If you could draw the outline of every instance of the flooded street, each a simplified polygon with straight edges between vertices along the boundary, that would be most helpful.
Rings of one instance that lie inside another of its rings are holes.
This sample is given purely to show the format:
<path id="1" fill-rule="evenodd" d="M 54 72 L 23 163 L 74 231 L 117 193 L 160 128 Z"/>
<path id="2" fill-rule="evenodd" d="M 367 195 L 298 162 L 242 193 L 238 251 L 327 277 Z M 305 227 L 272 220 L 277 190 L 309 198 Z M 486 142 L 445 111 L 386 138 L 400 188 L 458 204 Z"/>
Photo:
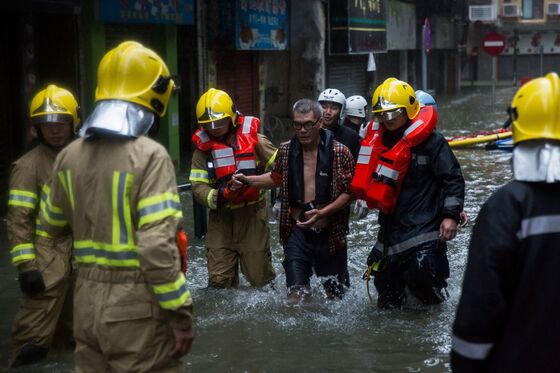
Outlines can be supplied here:
<path id="1" fill-rule="evenodd" d="M 469 223 L 448 246 L 451 271 L 449 286 L 450 299 L 441 306 L 427 307 L 409 301 L 404 311 L 379 311 L 370 303 L 365 283 L 360 279 L 365 267 L 365 261 L 377 235 L 377 214 L 371 213 L 361 221 L 352 220 L 349 238 L 349 265 L 351 288 L 342 301 L 326 301 L 318 278 L 312 277 L 313 294 L 310 300 L 298 306 L 287 306 L 285 302 L 285 278 L 281 262 L 283 258 L 282 248 L 278 241 L 278 227 L 276 221 L 271 220 L 273 263 L 278 275 L 274 287 L 263 290 L 251 289 L 242 278 L 240 288 L 223 290 L 208 289 L 204 242 L 194 237 L 192 219 L 192 195 L 188 192 L 182 194 L 189 237 L 189 264 L 187 280 L 195 305 L 195 330 L 197 335 L 192 352 L 186 359 L 187 372 L 287 372 L 291 371 L 338 372 L 449 372 L 448 356 L 451 344 L 450 330 L 459 296 L 471 230 L 480 207 L 490 194 L 510 179 L 510 153 L 498 151 L 487 151 L 482 147 L 455 150 L 466 180 L 466 194 L 465 209 L 469 217 Z M 496 112 L 492 112 L 490 89 L 466 90 L 461 96 L 439 100 L 439 128 L 447 136 L 498 128 L 506 118 L 505 112 L 515 88 L 499 88 Z M 6 366 L 9 343 L 9 332 L 19 296 L 16 271 L 10 266 L 4 220 L 1 233 L 0 270 L 0 367 Z M 73 372 L 72 356 L 69 352 L 61 355 L 52 354 L 48 361 L 25 371 L 40 372 Z M 370 291 L 375 304 L 377 294 L 371 281 Z"/>

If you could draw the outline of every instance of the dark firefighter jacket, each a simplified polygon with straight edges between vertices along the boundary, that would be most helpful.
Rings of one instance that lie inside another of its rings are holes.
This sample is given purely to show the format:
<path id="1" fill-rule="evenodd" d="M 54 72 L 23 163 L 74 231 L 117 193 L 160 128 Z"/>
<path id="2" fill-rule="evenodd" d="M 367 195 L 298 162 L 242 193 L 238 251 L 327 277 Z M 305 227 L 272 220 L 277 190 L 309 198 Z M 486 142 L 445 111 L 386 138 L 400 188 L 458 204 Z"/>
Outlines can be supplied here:
<path id="1" fill-rule="evenodd" d="M 398 260 L 406 255 L 412 249 L 422 244 L 437 240 L 439 236 L 439 227 L 443 219 L 449 217 L 458 222 L 460 213 L 463 209 L 464 193 L 464 181 L 459 164 L 447 142 L 441 133 L 435 131 L 428 139 L 415 147 L 411 148 L 411 163 L 400 192 L 394 212 L 389 216 L 383 213 L 379 214 L 380 229 L 375 249 L 389 256 L 389 260 Z"/>
<path id="2" fill-rule="evenodd" d="M 461 298 L 453 328 L 453 350 L 451 356 L 452 368 L 457 372 L 559 372 L 558 354 L 560 350 L 560 319 L 558 315 L 560 302 L 560 184 L 533 183 L 512 181 L 494 194 L 483 206 L 474 226 Z"/>
<path id="3" fill-rule="evenodd" d="M 352 154 L 355 163 L 358 155 L 361 144 L 361 140 L 358 133 L 350 128 L 343 125 L 339 125 L 330 129 L 334 135 L 334 139 L 344 145 L 349 149 Z"/>

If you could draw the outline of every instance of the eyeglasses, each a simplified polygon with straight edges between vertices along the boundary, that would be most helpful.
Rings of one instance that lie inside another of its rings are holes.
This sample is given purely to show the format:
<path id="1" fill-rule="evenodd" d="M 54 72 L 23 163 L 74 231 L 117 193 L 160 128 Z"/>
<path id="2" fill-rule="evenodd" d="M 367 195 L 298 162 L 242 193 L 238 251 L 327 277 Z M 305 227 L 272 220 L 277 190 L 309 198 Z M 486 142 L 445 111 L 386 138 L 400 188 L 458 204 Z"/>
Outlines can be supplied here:
<path id="1" fill-rule="evenodd" d="M 404 110 L 403 108 L 397 108 L 399 109 L 389 111 L 385 111 L 376 113 L 373 114 L 374 119 L 375 119 L 380 122 L 383 122 L 392 120 L 403 114 Z"/>
<path id="2" fill-rule="evenodd" d="M 305 130 L 309 130 L 312 128 L 320 121 L 321 117 L 314 122 L 312 121 L 308 121 L 304 123 L 298 122 L 292 122 L 292 127 L 296 130 L 301 130 L 303 127 Z"/>

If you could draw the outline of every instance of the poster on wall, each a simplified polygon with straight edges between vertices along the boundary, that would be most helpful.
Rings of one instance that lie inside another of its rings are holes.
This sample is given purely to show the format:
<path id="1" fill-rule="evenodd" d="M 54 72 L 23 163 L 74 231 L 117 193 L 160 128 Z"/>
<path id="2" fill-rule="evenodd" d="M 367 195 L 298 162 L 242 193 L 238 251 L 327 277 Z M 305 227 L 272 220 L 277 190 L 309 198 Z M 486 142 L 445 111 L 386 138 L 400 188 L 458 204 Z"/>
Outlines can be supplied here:
<path id="1" fill-rule="evenodd" d="M 118 1 L 112 0 L 99 0 L 99 19 L 106 22 L 123 23 L 137 23 L 160 24 L 194 24 L 193 9 L 194 11 L 193 0 L 122 0 Z"/>
<path id="2" fill-rule="evenodd" d="M 387 46 L 386 0 L 329 0 L 329 46 L 331 54 L 366 54 L 372 52 L 386 52 Z"/>
<path id="3" fill-rule="evenodd" d="M 236 49 L 241 50 L 286 50 L 288 47 L 288 26 L 289 22 L 288 13 L 288 0 L 237 0 L 236 19 Z"/>

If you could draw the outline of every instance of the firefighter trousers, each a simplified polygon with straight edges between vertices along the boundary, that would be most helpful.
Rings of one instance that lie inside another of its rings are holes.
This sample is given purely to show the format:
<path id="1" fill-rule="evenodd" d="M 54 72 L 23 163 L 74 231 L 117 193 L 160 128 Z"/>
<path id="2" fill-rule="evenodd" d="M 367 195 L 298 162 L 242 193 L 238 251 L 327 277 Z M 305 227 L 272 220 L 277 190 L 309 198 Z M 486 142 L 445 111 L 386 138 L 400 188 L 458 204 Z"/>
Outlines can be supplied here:
<path id="1" fill-rule="evenodd" d="M 209 286 L 216 287 L 236 287 L 239 282 L 239 269 L 252 286 L 260 287 L 272 281 L 276 275 L 272 265 L 272 261 L 270 249 L 270 236 L 267 218 L 267 210 L 265 200 L 252 205 L 233 209 L 219 207 L 217 210 L 211 210 L 209 214 L 208 232 L 205 241 L 207 249 L 207 259 Z"/>
<path id="2" fill-rule="evenodd" d="M 74 334 L 76 342 L 75 357 L 75 368 L 77 373 L 126 372 L 184 372 L 184 367 L 181 360 L 170 358 L 168 355 L 175 345 L 174 333 L 156 299 L 149 285 L 145 280 L 140 270 L 104 269 L 88 265 L 79 265 L 75 291 L 74 314 Z"/>

